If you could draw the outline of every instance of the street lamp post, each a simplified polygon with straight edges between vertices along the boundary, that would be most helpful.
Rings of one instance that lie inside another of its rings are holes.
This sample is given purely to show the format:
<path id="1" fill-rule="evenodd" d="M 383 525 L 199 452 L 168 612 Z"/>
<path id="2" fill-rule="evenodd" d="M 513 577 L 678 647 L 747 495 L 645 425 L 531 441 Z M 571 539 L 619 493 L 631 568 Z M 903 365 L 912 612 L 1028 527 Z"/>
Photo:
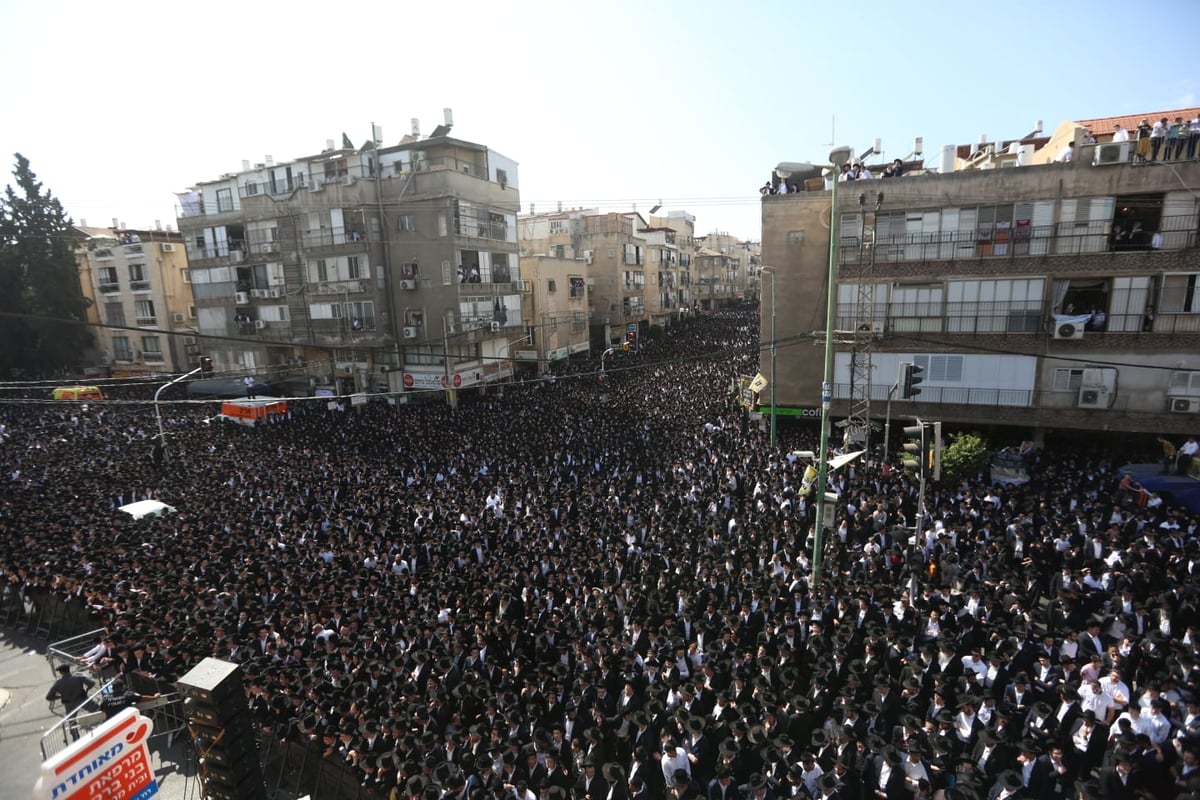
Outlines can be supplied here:
<path id="1" fill-rule="evenodd" d="M 770 400 L 771 404 L 770 423 L 770 434 L 769 443 L 772 450 L 776 447 L 777 433 L 776 375 L 777 351 L 776 318 L 776 286 L 775 279 L 777 270 L 773 267 L 765 266 L 760 268 L 760 273 L 769 273 L 771 280 L 771 313 L 770 336 L 771 341 L 770 350 Z M 761 307 L 761 288 L 760 290 L 760 309 Z"/>
<path id="2" fill-rule="evenodd" d="M 852 153 L 849 147 L 834 148 L 829 155 L 832 183 L 830 209 L 830 239 L 827 284 L 827 307 L 825 331 L 821 422 L 817 484 L 816 523 L 814 529 L 814 547 L 812 565 L 812 583 L 814 587 L 820 584 L 823 549 L 824 520 L 829 468 L 828 450 L 833 386 L 834 343 L 837 293 L 837 257 L 838 235 L 837 192 L 841 166 L 850 160 Z"/>
<path id="3" fill-rule="evenodd" d="M 161 445 L 164 460 L 166 456 L 166 438 L 162 419 L 159 399 L 161 394 L 165 389 L 186 379 L 202 371 L 205 367 L 201 366 L 194 369 L 173 379 L 156 390 L 153 400 L 156 419 L 157 423 L 159 444 Z"/>

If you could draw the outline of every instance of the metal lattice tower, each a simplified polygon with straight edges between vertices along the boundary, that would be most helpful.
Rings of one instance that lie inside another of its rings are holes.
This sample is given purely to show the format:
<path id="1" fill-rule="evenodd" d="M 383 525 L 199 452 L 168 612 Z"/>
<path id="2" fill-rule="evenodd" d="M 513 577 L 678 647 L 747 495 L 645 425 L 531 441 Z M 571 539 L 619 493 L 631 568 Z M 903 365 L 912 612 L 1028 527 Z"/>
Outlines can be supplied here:
<path id="1" fill-rule="evenodd" d="M 849 415 L 847 422 L 847 434 L 851 441 L 859 442 L 868 450 L 870 442 L 870 415 L 872 368 L 872 354 L 874 343 L 879 334 L 879 326 L 874 313 L 875 282 L 874 277 L 875 252 L 874 241 L 876 218 L 883 199 L 883 192 L 878 192 L 874 209 L 869 214 L 865 209 L 866 193 L 859 194 L 861 230 L 860 235 L 860 263 L 864 260 L 861 256 L 870 253 L 866 268 L 860 272 L 853 321 Z"/>

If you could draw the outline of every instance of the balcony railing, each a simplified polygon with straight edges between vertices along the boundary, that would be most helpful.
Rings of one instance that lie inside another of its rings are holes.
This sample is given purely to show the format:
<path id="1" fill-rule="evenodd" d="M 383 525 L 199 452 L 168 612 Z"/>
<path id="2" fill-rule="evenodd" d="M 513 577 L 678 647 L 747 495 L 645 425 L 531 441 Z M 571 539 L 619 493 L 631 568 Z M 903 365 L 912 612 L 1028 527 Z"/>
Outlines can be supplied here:
<path id="1" fill-rule="evenodd" d="M 1146 234 L 1135 241 L 1122 240 L 1114 235 L 1114 223 L 1110 221 L 1064 222 L 1052 225 L 997 228 L 985 231 L 949 231 L 933 233 L 912 233 L 879 237 L 873 242 L 860 240 L 856 232 L 844 231 L 839 240 L 839 260 L 842 264 L 917 261 L 951 261 L 1051 255 L 1078 255 L 1087 253 L 1148 251 L 1153 249 L 1178 250 L 1195 248 L 1198 244 L 1196 215 L 1166 216 L 1161 221 L 1161 248 L 1151 248 L 1151 234 Z"/>
<path id="2" fill-rule="evenodd" d="M 480 238 L 499 241 L 506 241 L 508 230 L 507 226 L 501 223 L 491 223 L 472 220 L 460 220 L 458 224 L 458 236 Z"/>
<path id="3" fill-rule="evenodd" d="M 344 281 L 332 281 L 309 283 L 308 293 L 315 295 L 327 295 L 350 294 L 361 293 L 364 289 L 364 281 L 360 280 L 348 280 Z"/>
<path id="4" fill-rule="evenodd" d="M 188 259 L 228 259 L 232 262 L 242 262 L 245 258 L 245 243 L 240 240 L 231 240 L 223 246 L 213 245 L 198 246 L 190 243 L 187 248 Z"/>
<path id="5" fill-rule="evenodd" d="M 871 326 L 879 334 L 1020 334 L 1041 333 L 1049 330 L 1049 316 L 1038 303 L 1016 302 L 961 302 L 875 303 L 875 319 Z M 1084 326 L 1084 336 L 1112 333 L 1175 334 L 1200 332 L 1200 313 L 1160 313 L 1152 318 L 1141 312 L 1127 313 L 1106 313 L 1103 322 L 1091 322 Z M 837 308 L 836 329 L 844 331 L 853 330 L 857 327 L 856 306 L 852 303 L 840 303 Z"/>
<path id="6" fill-rule="evenodd" d="M 130 282 L 130 289 L 133 291 L 146 291 L 150 289 L 150 282 L 146 280 L 134 280 Z"/>
<path id="7" fill-rule="evenodd" d="M 101 293 L 107 294 L 120 293 L 120 284 L 115 282 L 113 283 L 100 283 L 98 288 Z"/>
<path id="8" fill-rule="evenodd" d="M 364 232 L 352 229 L 332 228 L 333 229 L 309 230 L 303 236 L 303 242 L 306 246 L 313 247 L 363 243 L 367 241 L 367 237 Z"/>
<path id="9" fill-rule="evenodd" d="M 139 315 L 136 319 L 137 326 L 153 327 L 157 324 L 155 316 L 150 316 L 144 317 Z"/>
<path id="10" fill-rule="evenodd" d="M 143 244 L 138 243 L 130 244 L 123 245 L 126 256 L 135 256 L 144 254 Z"/>
<path id="11" fill-rule="evenodd" d="M 1033 404 L 1035 392 L 1031 390 L 977 387 L 939 387 L 922 384 L 919 403 L 930 403 L 987 406 L 1029 407 Z M 872 384 L 870 394 L 873 401 L 887 402 L 891 386 Z M 837 383 L 834 387 L 834 396 L 838 399 L 850 399 L 852 386 L 848 383 Z"/>

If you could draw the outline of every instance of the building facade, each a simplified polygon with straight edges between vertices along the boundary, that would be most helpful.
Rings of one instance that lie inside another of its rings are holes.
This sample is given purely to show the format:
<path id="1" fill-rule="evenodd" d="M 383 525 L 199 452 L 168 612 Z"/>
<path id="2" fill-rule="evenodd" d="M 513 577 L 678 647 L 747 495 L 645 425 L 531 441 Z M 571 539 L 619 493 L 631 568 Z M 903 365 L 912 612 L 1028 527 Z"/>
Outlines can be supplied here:
<path id="1" fill-rule="evenodd" d="M 194 367 L 198 353 L 195 327 L 195 310 L 189 285 L 186 254 L 181 234 L 169 231 L 81 227 L 76 228 L 82 237 L 77 256 L 82 292 L 93 302 L 88 314 L 96 332 L 96 348 L 99 364 L 113 377 L 130 377 L 182 373 Z"/>
<path id="2" fill-rule="evenodd" d="M 303 374 L 343 392 L 388 391 L 399 393 L 456 389 L 500 379 L 499 355 L 522 322 L 516 215 L 519 205 L 517 163 L 481 145 L 451 138 L 445 125 L 424 140 L 410 136 L 394 147 L 371 141 L 358 149 L 329 145 L 320 153 L 277 165 L 271 159 L 201 184 L 181 196 L 180 228 L 186 238 L 199 327 L 218 371 L 266 373 L 269 380 Z"/>
<path id="3" fill-rule="evenodd" d="M 1104 144 L 1081 143 L 1072 162 L 914 175 L 869 184 L 884 195 L 878 209 L 859 206 L 859 186 L 840 184 L 834 216 L 838 226 L 834 385 L 834 415 L 847 414 L 854 375 L 867 375 L 877 420 L 904 361 L 924 367 L 920 396 L 892 402 L 892 414 L 961 423 L 1013 425 L 1039 432 L 1051 429 L 1175 433 L 1194 431 L 1200 419 L 1200 253 L 1197 249 L 1199 162 L 1136 164 L 1108 157 Z M 777 269 L 779 298 L 764 286 L 763 303 L 778 303 L 778 405 L 813 415 L 821 400 L 823 338 L 830 255 L 830 190 L 763 197 L 763 265 Z"/>

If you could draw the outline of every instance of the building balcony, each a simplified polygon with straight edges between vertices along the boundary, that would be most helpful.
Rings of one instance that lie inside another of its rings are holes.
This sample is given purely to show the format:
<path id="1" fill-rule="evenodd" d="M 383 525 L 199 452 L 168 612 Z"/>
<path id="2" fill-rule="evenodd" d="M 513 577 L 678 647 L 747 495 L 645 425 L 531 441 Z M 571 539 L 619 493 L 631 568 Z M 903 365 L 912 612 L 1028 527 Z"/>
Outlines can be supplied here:
<path id="1" fill-rule="evenodd" d="M 1158 242 L 1149 231 L 1138 237 L 1123 239 L 1115 235 L 1113 221 L 1064 222 L 1050 225 L 990 226 L 986 229 L 917 233 L 880 237 L 872 241 L 870 236 L 849 235 L 843 230 L 838 249 L 839 263 L 846 264 L 999 259 L 1035 256 L 1072 256 L 1106 252 L 1119 253 L 1195 249 L 1198 245 L 1195 215 L 1162 217 Z"/>
<path id="2" fill-rule="evenodd" d="M 127 259 L 144 257 L 144 248 L 142 244 L 138 243 L 131 244 L 126 244 L 122 246 Z"/>
<path id="3" fill-rule="evenodd" d="M 102 283 L 98 285 L 98 292 L 105 294 L 112 294 L 119 293 L 121 290 L 119 283 Z"/>
<path id="4" fill-rule="evenodd" d="M 307 291 L 312 295 L 335 295 L 360 293 L 365 291 L 366 280 L 346 280 L 344 281 L 333 281 L 309 283 Z"/>
<path id="5" fill-rule="evenodd" d="M 303 233 L 302 240 L 305 247 L 327 247 L 343 245 L 361 245 L 368 241 L 365 232 L 352 229 L 335 228 L 329 229 L 311 230 Z"/>
<path id="6" fill-rule="evenodd" d="M 130 290 L 135 292 L 140 291 L 149 291 L 151 287 L 149 281 L 144 280 L 130 281 Z"/>
<path id="7" fill-rule="evenodd" d="M 147 317 L 136 317 L 136 325 L 142 327 L 156 327 L 157 324 L 157 320 L 155 316 L 151 316 Z"/>
<path id="8" fill-rule="evenodd" d="M 210 245 L 198 246 L 190 243 L 187 247 L 187 255 L 189 260 L 194 266 L 196 262 L 207 261 L 214 262 L 214 265 L 242 263 L 246 258 L 246 247 L 244 242 L 240 240 L 232 240 L 222 245 Z"/>

